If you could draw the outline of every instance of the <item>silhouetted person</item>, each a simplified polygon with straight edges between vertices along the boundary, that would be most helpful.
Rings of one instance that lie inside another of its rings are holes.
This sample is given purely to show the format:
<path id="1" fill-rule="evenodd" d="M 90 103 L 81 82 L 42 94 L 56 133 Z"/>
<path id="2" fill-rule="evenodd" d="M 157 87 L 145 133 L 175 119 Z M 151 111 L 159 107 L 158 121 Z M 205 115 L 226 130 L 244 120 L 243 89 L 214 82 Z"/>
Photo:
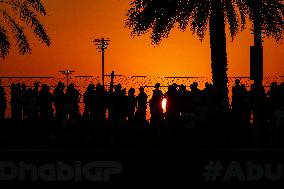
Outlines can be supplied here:
<path id="1" fill-rule="evenodd" d="M 163 93 L 160 89 L 160 83 L 156 83 L 155 86 L 155 88 L 153 92 L 162 98 L 163 98 Z"/>
<path id="2" fill-rule="evenodd" d="M 0 122 L 5 119 L 5 112 L 7 108 L 7 103 L 6 94 L 3 87 L 1 85 L 1 79 L 0 81 Z"/>
<path id="3" fill-rule="evenodd" d="M 130 88 L 128 92 L 127 103 L 127 113 L 128 123 L 131 125 L 133 125 L 134 121 L 134 117 L 137 104 L 137 100 L 135 94 L 135 90 L 134 88 Z"/>
<path id="4" fill-rule="evenodd" d="M 95 89 L 95 85 L 93 84 L 89 84 L 83 96 L 84 108 L 84 110 L 83 115 L 86 116 L 90 116 L 91 112 L 92 100 L 92 96 L 94 95 Z"/>
<path id="5" fill-rule="evenodd" d="M 167 122 L 170 126 L 177 125 L 178 123 L 179 118 L 180 114 L 179 109 L 179 104 L 177 103 L 178 99 L 178 95 L 177 86 L 175 83 L 168 87 L 168 91 L 165 93 L 165 97 L 167 100 L 166 112 L 166 116 L 165 117 Z"/>
<path id="6" fill-rule="evenodd" d="M 52 105 L 54 98 L 53 94 L 50 92 L 50 88 L 45 84 L 43 84 L 42 87 L 41 91 L 39 93 L 39 99 L 40 113 L 40 117 L 42 121 L 51 121 L 53 118 L 53 110 Z"/>
<path id="7" fill-rule="evenodd" d="M 33 92 L 36 98 L 36 115 L 38 118 L 39 114 L 39 92 L 40 82 L 38 81 L 37 80 L 34 84 Z"/>
<path id="8" fill-rule="evenodd" d="M 12 119 L 17 121 L 21 120 L 22 116 L 22 108 L 21 103 L 22 105 L 21 98 L 21 85 L 20 83 L 14 84 L 14 82 L 11 86 L 11 102 L 10 100 L 11 106 L 11 115 Z"/>
<path id="9" fill-rule="evenodd" d="M 79 92 L 75 87 L 73 83 L 71 83 L 67 88 L 64 99 L 64 119 L 66 119 L 73 120 L 78 118 L 79 116 L 79 106 L 80 94 Z"/>
<path id="10" fill-rule="evenodd" d="M 241 85 L 239 80 L 238 78 L 235 82 L 235 86 L 233 86 L 232 91 L 232 110 L 234 118 L 234 123 L 239 126 L 247 126 L 247 122 L 249 118 L 248 101 L 248 96 L 247 91 L 245 87 L 245 85 Z"/>
<path id="11" fill-rule="evenodd" d="M 232 89 L 232 109 L 235 115 L 236 113 L 237 115 L 241 113 L 241 104 L 243 96 L 242 92 L 243 92 L 240 84 L 240 80 L 238 79 L 236 79 L 235 84 Z"/>
<path id="12" fill-rule="evenodd" d="M 158 87 L 157 85 L 155 90 L 153 90 L 153 94 L 152 97 L 149 102 L 151 118 L 150 117 L 150 122 L 152 126 L 157 127 L 155 126 L 160 126 L 163 120 L 163 110 L 162 106 L 163 96 L 162 92 L 159 89 L 159 85 Z"/>
<path id="13" fill-rule="evenodd" d="M 125 88 L 123 89 L 122 90 L 121 105 L 122 107 L 121 108 L 122 114 L 123 124 L 126 124 L 127 120 L 128 110 L 128 106 L 127 108 L 128 104 L 127 105 L 128 101 L 128 98 L 126 93 L 127 93 Z"/>
<path id="14" fill-rule="evenodd" d="M 137 97 L 137 110 L 135 116 L 138 122 L 140 123 L 144 123 L 146 122 L 146 118 L 147 102 L 148 97 L 147 94 L 145 92 L 143 87 L 140 87 L 139 89 L 139 93 Z"/>
<path id="15" fill-rule="evenodd" d="M 280 90 L 279 90 L 280 88 L 276 82 L 273 82 L 270 86 L 270 88 L 268 92 L 267 93 L 267 100 L 268 108 L 267 106 L 268 118 L 270 122 L 273 118 L 273 114 L 276 109 L 280 106 Z"/>
<path id="16" fill-rule="evenodd" d="M 54 98 L 55 113 L 55 119 L 58 120 L 62 120 L 63 118 L 63 113 L 64 105 L 65 95 L 64 91 L 65 87 L 64 83 L 60 82 L 58 82 L 58 84 L 54 90 L 53 92 Z"/>
<path id="17" fill-rule="evenodd" d="M 121 84 L 119 84 L 115 86 L 115 91 L 112 93 L 111 98 L 110 115 L 110 119 L 112 126 L 117 127 L 119 127 L 123 125 L 124 121 L 124 114 L 125 104 L 123 104 L 124 100 L 124 95 L 123 93 Z"/>
<path id="18" fill-rule="evenodd" d="M 252 84 L 251 89 L 249 92 L 249 99 L 250 109 L 253 113 L 254 120 L 253 129 L 253 135 L 255 144 L 261 146 L 267 144 L 269 129 L 266 123 L 267 115 L 265 115 L 266 101 L 266 95 L 263 86 L 258 86 L 254 84 Z"/>
<path id="19" fill-rule="evenodd" d="M 21 115 L 22 119 L 26 119 L 27 109 L 26 111 L 27 107 L 27 90 L 25 82 L 24 84 L 23 82 L 21 86 L 20 97 L 20 101 L 22 116 Z"/>
<path id="20" fill-rule="evenodd" d="M 183 85 L 180 85 L 178 92 L 178 99 L 177 99 L 178 101 L 177 102 L 179 107 L 178 107 L 181 117 L 181 119 L 184 119 L 184 115 L 186 111 L 187 108 L 185 102 L 188 95 L 188 91 L 186 90 L 186 86 L 182 84 Z"/>
<path id="21" fill-rule="evenodd" d="M 103 85 L 99 84 L 97 84 L 96 89 L 92 94 L 90 104 L 91 102 L 91 115 L 95 117 L 94 118 L 97 124 L 101 126 L 102 125 L 106 122 L 107 103 L 107 94 L 105 90 Z"/>
<path id="22" fill-rule="evenodd" d="M 31 120 L 36 120 L 36 119 L 38 115 L 38 96 L 34 93 L 33 89 L 29 88 L 27 89 L 26 100 L 26 104 L 27 102 L 26 109 L 26 119 Z"/>
<path id="23" fill-rule="evenodd" d="M 272 116 L 270 120 L 271 125 L 272 129 L 272 135 L 273 139 L 272 141 L 274 146 L 279 147 L 283 147 L 284 145 L 284 141 L 283 137 L 284 133 L 284 82 L 283 82 L 278 86 L 276 88 L 276 84 L 273 84 L 273 85 L 268 94 L 269 94 L 270 98 L 274 98 L 275 99 L 270 99 L 270 104 L 271 102 L 273 107 L 272 112 Z"/>

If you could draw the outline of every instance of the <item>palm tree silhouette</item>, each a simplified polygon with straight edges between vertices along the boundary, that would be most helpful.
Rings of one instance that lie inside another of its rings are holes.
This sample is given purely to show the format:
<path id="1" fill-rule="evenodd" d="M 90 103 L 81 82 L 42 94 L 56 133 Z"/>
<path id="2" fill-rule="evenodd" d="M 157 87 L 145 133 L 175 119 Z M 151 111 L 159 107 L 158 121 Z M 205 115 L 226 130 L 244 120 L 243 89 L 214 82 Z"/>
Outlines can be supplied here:
<path id="1" fill-rule="evenodd" d="M 278 42 L 283 39 L 284 23 L 283 19 L 284 17 L 284 8 L 283 1 L 275 0 L 236 0 L 237 5 L 242 13 L 243 18 L 244 22 L 246 22 L 245 18 L 248 14 L 249 20 L 253 23 L 254 39 L 254 45 L 259 52 L 257 54 L 261 57 L 256 57 L 258 61 L 262 61 L 262 37 L 272 37 Z M 262 76 L 260 76 L 255 78 L 255 84 L 262 85 Z"/>
<path id="2" fill-rule="evenodd" d="M 11 42 L 12 38 L 16 41 L 16 45 L 21 55 L 31 53 L 31 48 L 26 34 L 24 30 L 29 27 L 33 30 L 33 34 L 43 43 L 48 46 L 50 46 L 51 42 L 50 38 L 49 38 L 43 25 L 39 20 L 39 16 L 46 16 L 46 11 L 41 1 L 42 0 L 0 0 L 0 56 L 4 59 L 9 53 L 11 46 Z"/>
<path id="3" fill-rule="evenodd" d="M 128 11 L 127 14 L 126 26 L 132 30 L 132 36 L 139 36 L 146 33 L 151 32 L 151 39 L 154 44 L 159 44 L 163 38 L 167 38 L 170 32 L 175 26 L 177 24 L 180 30 L 185 31 L 189 25 L 190 26 L 190 30 L 197 34 L 202 41 L 206 33 L 209 24 L 211 56 L 212 80 L 219 97 L 220 102 L 226 110 L 228 109 L 229 101 L 228 102 L 227 72 L 226 32 L 225 31 L 226 23 L 228 23 L 232 41 L 236 35 L 245 28 L 247 14 L 250 18 L 250 19 L 257 22 L 256 15 L 252 13 L 254 1 L 250 0 L 136 0 L 131 3 L 131 7 Z M 266 34 L 280 37 L 276 35 L 280 30 L 275 31 L 275 27 L 268 27 L 274 24 L 273 21 L 275 10 L 271 11 L 268 7 L 266 14 L 273 17 L 266 21 L 267 27 Z M 281 4 L 278 0 L 273 0 L 276 2 Z"/>

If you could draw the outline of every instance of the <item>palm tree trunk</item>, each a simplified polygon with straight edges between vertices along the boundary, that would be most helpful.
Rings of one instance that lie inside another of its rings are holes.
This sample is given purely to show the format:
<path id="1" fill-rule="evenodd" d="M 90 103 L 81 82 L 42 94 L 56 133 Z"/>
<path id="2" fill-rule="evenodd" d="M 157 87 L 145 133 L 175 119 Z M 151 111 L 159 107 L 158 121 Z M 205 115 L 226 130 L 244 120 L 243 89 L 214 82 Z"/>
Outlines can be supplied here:
<path id="1" fill-rule="evenodd" d="M 218 99 L 218 103 L 223 110 L 227 111 L 229 107 L 228 92 L 227 81 L 228 83 L 227 70 L 227 59 L 226 44 L 225 21 L 222 3 L 216 3 L 214 2 L 212 6 L 212 12 L 210 18 L 209 24 L 210 30 L 210 37 L 211 55 L 211 59 L 212 77 L 214 86 L 217 93 Z"/>
<path id="2" fill-rule="evenodd" d="M 256 2 L 255 0 L 254 15 L 254 23 L 253 21 L 254 29 L 254 39 L 255 55 L 256 71 L 255 69 L 256 74 L 255 78 L 254 83 L 256 87 L 256 101 L 254 113 L 254 125 L 253 129 L 255 144 L 257 145 L 264 146 L 267 141 L 267 130 L 264 123 L 265 121 L 264 117 L 265 113 L 264 99 L 262 98 L 263 88 L 262 90 L 263 76 L 263 56 L 262 35 L 262 17 L 260 7 L 261 9 L 261 0 L 257 0 Z"/>
<path id="3" fill-rule="evenodd" d="M 257 74 L 255 80 L 255 84 L 258 86 L 262 86 L 263 74 L 263 59 L 262 34 L 262 21 L 260 7 L 261 2 L 262 1 L 259 0 L 255 1 L 254 16 L 254 24 L 253 22 L 254 28 L 254 42 L 256 57 L 255 56 L 256 66 L 257 70 L 256 71 Z"/>

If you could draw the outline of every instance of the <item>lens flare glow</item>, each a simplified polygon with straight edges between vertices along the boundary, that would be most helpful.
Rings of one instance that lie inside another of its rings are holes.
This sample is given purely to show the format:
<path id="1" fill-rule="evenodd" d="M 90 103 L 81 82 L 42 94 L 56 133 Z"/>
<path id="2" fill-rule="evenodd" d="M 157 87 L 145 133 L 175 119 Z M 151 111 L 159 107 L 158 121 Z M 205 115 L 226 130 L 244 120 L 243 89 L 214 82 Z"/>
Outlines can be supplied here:
<path id="1" fill-rule="evenodd" d="M 166 112 L 167 100 L 165 97 L 162 101 L 162 106 L 164 113 Z"/>

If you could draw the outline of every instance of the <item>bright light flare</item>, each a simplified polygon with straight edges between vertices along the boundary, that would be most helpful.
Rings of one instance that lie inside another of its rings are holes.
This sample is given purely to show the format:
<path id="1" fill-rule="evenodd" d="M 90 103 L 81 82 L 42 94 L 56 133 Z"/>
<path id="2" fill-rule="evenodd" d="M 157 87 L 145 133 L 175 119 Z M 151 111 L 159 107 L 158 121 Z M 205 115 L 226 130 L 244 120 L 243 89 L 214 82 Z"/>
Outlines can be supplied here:
<path id="1" fill-rule="evenodd" d="M 166 112 L 167 100 L 165 97 L 162 101 L 162 106 L 164 113 Z"/>

